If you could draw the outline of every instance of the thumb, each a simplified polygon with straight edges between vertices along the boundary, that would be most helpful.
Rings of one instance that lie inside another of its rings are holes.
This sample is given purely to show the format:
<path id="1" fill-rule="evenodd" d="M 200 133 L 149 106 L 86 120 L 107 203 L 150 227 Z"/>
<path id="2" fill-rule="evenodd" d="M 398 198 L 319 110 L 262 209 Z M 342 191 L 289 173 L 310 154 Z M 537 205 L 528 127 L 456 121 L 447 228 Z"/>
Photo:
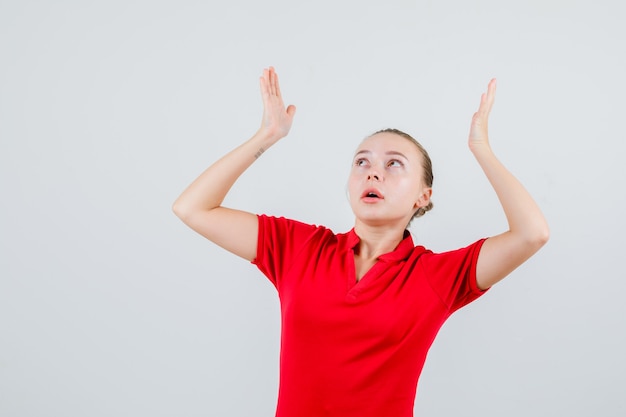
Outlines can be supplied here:
<path id="1" fill-rule="evenodd" d="M 286 110 L 287 114 L 291 117 L 293 117 L 295 115 L 296 111 L 296 107 L 293 105 L 289 105 Z"/>

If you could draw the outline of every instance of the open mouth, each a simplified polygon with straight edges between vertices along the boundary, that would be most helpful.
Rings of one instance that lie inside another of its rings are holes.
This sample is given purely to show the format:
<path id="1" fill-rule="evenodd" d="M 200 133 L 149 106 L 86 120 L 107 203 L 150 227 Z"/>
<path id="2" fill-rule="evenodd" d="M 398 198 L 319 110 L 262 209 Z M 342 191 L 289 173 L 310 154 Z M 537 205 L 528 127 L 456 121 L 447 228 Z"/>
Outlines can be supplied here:
<path id="1" fill-rule="evenodd" d="M 378 190 L 374 189 L 368 189 L 367 191 L 366 189 L 362 195 L 362 198 L 367 199 L 382 199 L 383 197 L 381 193 Z"/>

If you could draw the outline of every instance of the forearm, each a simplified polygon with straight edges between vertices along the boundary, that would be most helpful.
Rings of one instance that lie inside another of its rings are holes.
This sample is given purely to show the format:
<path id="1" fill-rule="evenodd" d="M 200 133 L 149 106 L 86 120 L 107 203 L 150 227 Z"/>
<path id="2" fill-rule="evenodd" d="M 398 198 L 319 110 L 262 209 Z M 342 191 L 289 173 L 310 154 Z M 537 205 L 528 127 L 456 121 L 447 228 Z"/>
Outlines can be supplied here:
<path id="1" fill-rule="evenodd" d="M 548 239 L 549 229 L 546 220 L 538 206 L 527 190 L 497 158 L 488 144 L 483 143 L 473 146 L 471 150 L 492 186 L 501 204 L 507 219 L 509 227 L 511 233 L 527 242 L 542 245 Z"/>
<path id="2" fill-rule="evenodd" d="M 178 217 L 183 218 L 199 211 L 208 211 L 221 205 L 225 197 L 236 181 L 252 164 L 264 152 L 276 142 L 265 130 L 260 129 L 254 136 L 224 156 L 209 167 L 194 181 L 187 187 L 174 203 L 173 210 Z"/>

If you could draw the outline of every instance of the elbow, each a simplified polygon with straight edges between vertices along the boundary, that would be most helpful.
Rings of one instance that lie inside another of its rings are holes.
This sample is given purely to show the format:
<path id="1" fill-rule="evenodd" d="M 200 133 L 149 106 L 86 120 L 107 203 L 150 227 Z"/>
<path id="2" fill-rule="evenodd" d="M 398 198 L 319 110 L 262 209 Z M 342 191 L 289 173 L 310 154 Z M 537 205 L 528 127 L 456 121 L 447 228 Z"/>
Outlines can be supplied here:
<path id="1" fill-rule="evenodd" d="M 172 208 L 173 213 L 184 223 L 193 228 L 192 223 L 197 223 L 201 219 L 205 219 L 204 215 L 214 209 L 207 209 L 190 204 L 189 203 L 177 200 L 173 203 Z"/>
<path id="2" fill-rule="evenodd" d="M 546 244 L 548 241 L 550 237 L 550 231 L 548 226 L 546 225 L 540 236 L 540 239 L 542 246 Z"/>
<path id="3" fill-rule="evenodd" d="M 541 244 L 541 246 L 545 245 L 548 241 L 550 237 L 550 230 L 546 220 L 543 217 L 543 221 L 541 223 L 540 227 L 537 228 L 537 234 L 538 240 Z"/>
<path id="4" fill-rule="evenodd" d="M 510 234 L 517 236 L 517 241 L 520 249 L 524 247 L 523 251 L 531 255 L 535 253 L 543 247 L 548 242 L 550 235 L 549 227 L 545 223 L 535 227 L 528 227 L 522 230 L 509 230 Z"/>
<path id="5" fill-rule="evenodd" d="M 530 239 L 530 244 L 538 250 L 545 245 L 548 241 L 550 237 L 550 231 L 548 226 L 545 224 L 537 228 Z"/>
<path id="6" fill-rule="evenodd" d="M 179 218 L 184 221 L 184 220 L 188 215 L 189 210 L 178 200 L 177 200 L 173 203 L 172 208 L 172 210 L 175 215 Z"/>

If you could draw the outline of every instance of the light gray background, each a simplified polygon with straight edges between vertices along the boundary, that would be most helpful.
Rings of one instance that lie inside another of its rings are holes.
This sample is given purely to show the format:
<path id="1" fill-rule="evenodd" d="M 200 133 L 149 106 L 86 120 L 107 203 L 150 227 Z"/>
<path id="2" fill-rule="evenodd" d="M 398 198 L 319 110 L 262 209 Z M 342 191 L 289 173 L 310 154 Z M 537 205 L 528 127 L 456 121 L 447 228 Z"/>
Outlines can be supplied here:
<path id="1" fill-rule="evenodd" d="M 470 120 L 489 79 L 495 75 L 500 83 L 491 122 L 491 141 L 498 156 L 525 184 L 545 211 L 553 233 L 548 245 L 486 296 L 453 316 L 442 330 L 431 351 L 420 381 L 415 409 L 420 416 L 625 416 L 626 408 L 624 232 L 626 75 L 624 7 L 619 1 L 315 1 L 23 1 L 0 0 L 0 416 L 272 416 L 278 385 L 279 307 L 274 288 L 254 266 L 227 253 L 190 231 L 169 210 L 174 199 L 206 166 L 250 136 L 261 122 L 258 78 L 264 66 L 277 66 L 286 100 L 299 108 L 291 135 L 262 157 L 244 176 L 227 199 L 228 205 L 255 212 L 282 215 L 344 231 L 354 224 L 344 191 L 352 153 L 363 136 L 389 125 L 415 134 L 429 150 L 435 165 L 435 209 L 411 227 L 416 241 L 440 252 L 505 230 L 506 222 L 494 194 L 465 144 Z"/>

